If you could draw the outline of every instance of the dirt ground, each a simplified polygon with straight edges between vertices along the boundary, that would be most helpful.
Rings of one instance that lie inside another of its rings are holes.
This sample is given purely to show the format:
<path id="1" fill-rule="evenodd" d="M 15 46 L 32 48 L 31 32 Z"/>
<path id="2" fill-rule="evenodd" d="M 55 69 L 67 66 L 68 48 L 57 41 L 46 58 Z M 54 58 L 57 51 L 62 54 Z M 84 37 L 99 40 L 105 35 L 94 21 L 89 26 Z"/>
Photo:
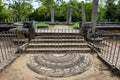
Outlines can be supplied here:
<path id="1" fill-rule="evenodd" d="M 113 74 L 108 70 L 104 70 L 109 68 L 105 66 L 106 65 L 102 63 L 101 60 L 98 59 L 96 55 L 97 54 L 93 54 L 94 59 L 93 62 L 94 60 L 92 67 L 87 71 L 83 73 L 76 76 L 67 77 L 61 78 L 56 78 L 43 76 L 32 71 L 26 66 L 26 55 L 28 54 L 23 54 L 18 58 L 13 62 L 13 63 L 0 73 L 0 80 L 120 80 L 120 78 Z"/>
<path id="2" fill-rule="evenodd" d="M 55 27 L 51 29 L 71 29 L 66 25 L 55 25 Z"/>

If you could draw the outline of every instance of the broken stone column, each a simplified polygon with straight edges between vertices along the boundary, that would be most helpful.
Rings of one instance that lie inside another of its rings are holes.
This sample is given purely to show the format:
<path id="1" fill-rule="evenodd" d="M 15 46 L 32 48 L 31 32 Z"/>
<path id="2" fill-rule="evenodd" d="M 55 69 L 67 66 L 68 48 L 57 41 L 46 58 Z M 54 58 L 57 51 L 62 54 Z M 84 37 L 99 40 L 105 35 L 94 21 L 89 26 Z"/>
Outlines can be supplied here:
<path id="1" fill-rule="evenodd" d="M 97 19 L 97 17 L 98 5 L 99 0 L 93 0 L 93 4 L 92 13 L 91 24 L 92 22 L 92 29 L 91 27 L 92 31 L 92 34 L 95 34 L 96 25 Z"/>
<path id="2" fill-rule="evenodd" d="M 86 18 L 85 11 L 84 2 L 82 2 L 81 7 L 82 15 L 81 13 L 82 19 L 82 23 L 81 28 L 83 28 L 86 22 Z"/>
<path id="3" fill-rule="evenodd" d="M 71 24 L 72 20 L 72 15 L 73 9 L 71 7 L 69 10 L 68 8 L 67 15 L 67 24 Z"/>
<path id="4" fill-rule="evenodd" d="M 51 15 L 51 22 L 54 23 L 54 8 L 52 8 L 50 9 Z"/>
<path id="5" fill-rule="evenodd" d="M 72 13 L 73 9 L 71 7 L 69 11 L 68 23 L 71 24 L 72 20 Z"/>
<path id="6" fill-rule="evenodd" d="M 67 10 L 66 21 L 68 25 L 68 16 L 69 10 Z"/>

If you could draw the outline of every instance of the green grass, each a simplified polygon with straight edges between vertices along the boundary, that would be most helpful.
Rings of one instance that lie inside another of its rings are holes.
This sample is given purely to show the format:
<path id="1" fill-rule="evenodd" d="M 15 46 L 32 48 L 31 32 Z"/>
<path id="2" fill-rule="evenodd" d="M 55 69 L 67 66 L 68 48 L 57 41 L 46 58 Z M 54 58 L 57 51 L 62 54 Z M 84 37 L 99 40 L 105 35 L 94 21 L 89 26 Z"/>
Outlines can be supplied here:
<path id="1" fill-rule="evenodd" d="M 36 27 L 43 26 L 48 26 L 48 28 L 53 28 L 55 26 L 53 25 L 46 24 L 44 23 L 36 23 L 35 25 Z"/>
<path id="2" fill-rule="evenodd" d="M 68 26 L 71 28 L 79 28 L 79 23 L 75 23 L 75 24 Z"/>

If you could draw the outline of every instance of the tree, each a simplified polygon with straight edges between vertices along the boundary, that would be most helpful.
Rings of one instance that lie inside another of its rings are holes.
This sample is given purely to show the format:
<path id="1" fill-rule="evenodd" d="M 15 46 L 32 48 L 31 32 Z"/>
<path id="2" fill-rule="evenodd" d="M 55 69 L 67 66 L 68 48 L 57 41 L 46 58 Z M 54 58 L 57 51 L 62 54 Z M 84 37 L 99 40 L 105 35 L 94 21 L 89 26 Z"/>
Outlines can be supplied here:
<path id="1" fill-rule="evenodd" d="M 54 7 L 55 11 L 55 20 L 58 21 L 65 21 L 66 19 L 66 2 L 64 1 L 60 2 L 59 3 L 57 2 L 56 2 Z"/>
<path id="2" fill-rule="evenodd" d="M 25 18 L 27 18 L 32 12 L 33 7 L 32 6 L 30 3 L 32 0 L 5 0 L 9 2 L 6 2 L 9 4 L 7 4 L 9 8 L 9 11 L 11 11 L 10 15 L 11 14 L 12 14 L 11 18 L 13 18 L 17 20 L 25 20 Z"/>
<path id="3" fill-rule="evenodd" d="M 103 5 L 99 5 L 98 16 L 98 21 L 101 22 L 106 20 L 105 17 L 105 13 L 107 9 L 105 8 L 107 7 Z"/>
<path id="4" fill-rule="evenodd" d="M 54 0 L 48 0 L 50 1 L 46 0 L 37 0 L 39 1 L 48 8 L 54 7 L 55 3 Z"/>
<path id="5" fill-rule="evenodd" d="M 79 0 L 70 0 L 67 4 L 67 9 L 72 8 L 73 9 L 72 20 L 75 22 L 80 21 L 81 16 L 80 5 L 78 1 Z"/>
<path id="6" fill-rule="evenodd" d="M 4 21 L 4 20 L 9 18 L 9 11 L 6 10 L 8 9 L 6 9 L 4 4 L 3 4 L 1 0 L 0 1 L 0 21 Z"/>
<path id="7" fill-rule="evenodd" d="M 117 6 L 116 5 L 115 17 L 117 20 L 118 21 L 120 21 L 120 0 L 119 0 Z"/>
<path id="8" fill-rule="evenodd" d="M 40 21 L 42 20 L 47 21 L 45 20 L 50 20 L 50 8 L 54 8 L 55 10 L 55 20 L 60 21 L 66 21 L 67 10 L 70 8 L 74 9 L 73 10 L 73 17 L 72 15 L 73 21 L 75 21 L 76 22 L 81 20 L 81 12 L 80 8 L 81 2 L 78 2 L 78 0 L 69 0 L 69 2 L 65 2 L 64 0 L 48 0 L 50 1 L 46 0 L 36 0 L 42 3 L 40 7 L 38 8 L 40 9 L 35 10 L 31 16 L 30 15 L 31 19 L 40 20 Z M 115 2 L 117 0 L 100 0 L 99 4 L 98 17 L 98 21 L 116 21 L 116 20 L 120 21 L 120 0 L 119 1 L 117 5 Z M 86 16 L 87 21 L 91 21 L 92 6 L 92 2 L 90 0 L 88 3 L 88 1 L 83 4 L 85 4 L 85 8 Z"/>
<path id="9" fill-rule="evenodd" d="M 29 16 L 31 20 L 41 21 L 45 21 L 49 19 L 49 15 L 47 7 L 44 5 L 43 5 L 38 8 Z"/>
<path id="10" fill-rule="evenodd" d="M 115 1 L 117 0 L 107 0 L 106 5 L 107 9 L 105 14 L 107 21 L 115 21 L 115 14 L 116 8 Z"/>
<path id="11" fill-rule="evenodd" d="M 92 2 L 86 2 L 84 3 L 85 5 L 86 19 L 87 21 L 91 21 L 92 9 Z"/>

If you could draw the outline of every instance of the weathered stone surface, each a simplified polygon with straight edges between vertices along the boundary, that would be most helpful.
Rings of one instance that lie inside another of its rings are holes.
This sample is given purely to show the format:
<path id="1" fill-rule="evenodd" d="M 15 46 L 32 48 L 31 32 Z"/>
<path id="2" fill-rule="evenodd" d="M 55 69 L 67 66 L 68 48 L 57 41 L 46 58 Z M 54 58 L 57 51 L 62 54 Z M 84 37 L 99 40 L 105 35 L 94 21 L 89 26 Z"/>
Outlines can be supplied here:
<path id="1" fill-rule="evenodd" d="M 91 67 L 92 63 L 92 56 L 89 54 L 83 54 L 75 53 L 67 54 L 63 53 L 61 54 L 28 54 L 27 57 L 27 65 L 30 69 L 39 74 L 40 74 L 52 77 L 64 77 L 71 76 L 83 73 L 84 72 Z"/>
<path id="2" fill-rule="evenodd" d="M 73 9 L 71 7 L 69 10 L 68 8 L 67 15 L 67 24 L 71 24 L 72 20 L 72 15 Z"/>
<path id="3" fill-rule="evenodd" d="M 50 9 L 51 15 L 51 22 L 54 23 L 54 11 L 55 13 L 54 8 L 52 8 Z"/>
<path id="4" fill-rule="evenodd" d="M 81 13 L 82 19 L 82 26 L 81 27 L 83 28 L 86 22 L 86 18 L 85 9 L 84 2 L 82 2 L 81 7 L 82 15 Z"/>
<path id="5" fill-rule="evenodd" d="M 92 34 L 95 34 L 96 25 L 97 19 L 98 6 L 99 0 L 93 0 L 93 2 L 92 15 L 91 19 L 92 25 Z"/>

